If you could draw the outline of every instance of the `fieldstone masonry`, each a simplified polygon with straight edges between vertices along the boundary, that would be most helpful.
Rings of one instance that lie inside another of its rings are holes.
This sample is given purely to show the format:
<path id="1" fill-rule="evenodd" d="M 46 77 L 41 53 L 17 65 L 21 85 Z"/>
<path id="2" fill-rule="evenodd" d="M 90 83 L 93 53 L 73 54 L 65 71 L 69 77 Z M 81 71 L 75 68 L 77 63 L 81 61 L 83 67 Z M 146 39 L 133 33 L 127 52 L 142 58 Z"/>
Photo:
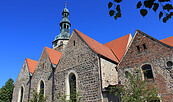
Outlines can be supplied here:
<path id="1" fill-rule="evenodd" d="M 81 96 L 85 98 L 82 98 L 82 101 L 89 102 L 87 101 L 94 102 L 100 102 L 101 100 L 101 90 L 100 83 L 101 85 L 100 79 L 98 62 L 98 58 L 97 54 L 90 49 L 82 40 L 77 34 L 73 32 L 69 41 L 64 51 L 56 70 L 55 75 L 56 84 L 55 93 L 60 93 L 63 95 L 65 94 L 66 90 L 67 89 L 65 80 L 69 71 L 74 70 L 77 74 L 77 89 Z M 75 47 L 74 44 L 74 40 L 75 42 Z"/>
<path id="2" fill-rule="evenodd" d="M 29 90 L 29 83 L 30 85 L 29 80 L 29 72 L 26 60 L 25 61 L 19 74 L 14 86 L 15 86 L 13 92 L 13 97 L 12 102 L 19 102 L 20 96 L 19 95 L 21 91 L 21 87 L 23 87 L 24 91 L 23 90 L 24 93 L 23 98 L 23 102 L 27 102 L 28 98 Z"/>

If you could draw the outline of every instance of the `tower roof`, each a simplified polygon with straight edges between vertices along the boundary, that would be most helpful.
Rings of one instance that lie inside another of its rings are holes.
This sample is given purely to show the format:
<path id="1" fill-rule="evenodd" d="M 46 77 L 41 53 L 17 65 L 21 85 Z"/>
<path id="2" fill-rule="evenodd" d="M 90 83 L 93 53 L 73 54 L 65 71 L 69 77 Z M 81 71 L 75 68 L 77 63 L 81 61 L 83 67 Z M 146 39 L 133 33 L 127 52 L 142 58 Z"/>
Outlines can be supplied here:
<path id="1" fill-rule="evenodd" d="M 66 6 L 68 5 L 66 4 L 65 3 L 65 8 L 63 9 L 62 16 L 63 16 L 61 21 L 60 24 L 60 34 L 56 36 L 53 42 L 58 40 L 61 39 L 69 39 L 70 35 L 70 29 L 71 25 L 70 21 L 68 17 L 69 15 L 69 11 Z"/>

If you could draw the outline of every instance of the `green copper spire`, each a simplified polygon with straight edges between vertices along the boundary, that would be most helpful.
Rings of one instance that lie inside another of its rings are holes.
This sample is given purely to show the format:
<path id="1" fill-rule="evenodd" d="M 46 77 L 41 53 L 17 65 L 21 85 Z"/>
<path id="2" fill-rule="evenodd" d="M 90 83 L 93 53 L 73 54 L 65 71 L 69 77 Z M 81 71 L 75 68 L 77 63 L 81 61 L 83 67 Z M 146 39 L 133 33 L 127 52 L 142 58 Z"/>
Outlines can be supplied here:
<path id="1" fill-rule="evenodd" d="M 59 35 L 55 37 L 54 41 L 58 40 L 59 39 L 69 39 L 70 35 L 70 30 L 71 24 L 69 18 L 69 10 L 67 8 L 67 3 L 66 1 L 65 8 L 63 9 L 62 16 L 63 16 L 61 21 L 60 24 L 60 34 Z"/>

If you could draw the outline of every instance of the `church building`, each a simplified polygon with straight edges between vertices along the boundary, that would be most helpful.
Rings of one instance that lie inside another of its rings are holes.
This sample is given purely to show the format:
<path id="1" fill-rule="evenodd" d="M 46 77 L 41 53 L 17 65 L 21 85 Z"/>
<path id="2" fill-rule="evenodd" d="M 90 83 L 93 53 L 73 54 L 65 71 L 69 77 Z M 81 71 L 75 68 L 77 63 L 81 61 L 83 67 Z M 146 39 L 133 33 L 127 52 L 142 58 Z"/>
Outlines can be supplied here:
<path id="1" fill-rule="evenodd" d="M 124 84 L 127 79 L 125 75 L 126 72 L 132 73 L 136 73 L 136 70 L 140 70 L 141 76 L 143 80 L 148 79 L 152 80 L 153 85 L 155 82 L 160 91 L 159 96 L 162 100 L 162 102 L 173 102 L 173 36 L 162 40 L 158 40 L 139 30 L 136 30 L 135 36 L 128 34 L 124 36 L 109 42 L 105 44 L 100 43 L 86 35 L 76 29 L 74 29 L 70 36 L 70 30 L 71 24 L 69 18 L 69 11 L 65 5 L 62 14 L 62 19 L 60 23 L 60 34 L 56 36 L 52 43 L 54 48 L 44 47 L 41 55 L 38 61 L 26 58 L 16 81 L 13 93 L 12 102 L 29 102 L 29 100 L 33 98 L 33 90 L 36 90 L 38 92 L 42 92 L 44 96 L 47 96 L 47 102 L 52 102 L 50 101 L 58 102 L 57 95 L 66 96 L 66 100 L 72 99 L 71 95 L 77 92 L 81 98 L 81 102 L 120 102 L 120 99 L 113 94 L 110 94 L 107 89 L 111 85 L 115 85 Z M 73 99 L 74 102 L 77 100 Z"/>

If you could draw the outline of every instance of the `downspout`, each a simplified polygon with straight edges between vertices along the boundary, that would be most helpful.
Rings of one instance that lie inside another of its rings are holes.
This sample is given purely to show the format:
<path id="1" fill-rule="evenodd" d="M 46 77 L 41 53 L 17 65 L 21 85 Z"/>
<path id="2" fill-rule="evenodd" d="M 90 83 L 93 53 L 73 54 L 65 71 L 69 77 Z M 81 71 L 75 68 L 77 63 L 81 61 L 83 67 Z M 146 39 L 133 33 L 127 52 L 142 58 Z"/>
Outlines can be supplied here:
<path id="1" fill-rule="evenodd" d="M 54 89 L 55 91 L 54 84 L 54 74 L 56 67 L 56 65 L 55 64 L 51 64 L 52 68 L 52 101 L 54 102 Z"/>
<path id="2" fill-rule="evenodd" d="M 100 76 L 100 80 L 101 86 L 100 84 L 101 88 L 101 96 L 102 94 L 102 89 L 103 91 L 102 87 L 103 89 L 102 84 L 102 73 L 101 66 L 101 62 L 100 55 L 98 55 L 99 59 L 99 64 Z"/>
<path id="3" fill-rule="evenodd" d="M 31 79 L 33 74 L 31 73 L 29 73 L 29 89 L 28 98 L 28 102 L 29 102 L 30 97 L 31 85 Z"/>

